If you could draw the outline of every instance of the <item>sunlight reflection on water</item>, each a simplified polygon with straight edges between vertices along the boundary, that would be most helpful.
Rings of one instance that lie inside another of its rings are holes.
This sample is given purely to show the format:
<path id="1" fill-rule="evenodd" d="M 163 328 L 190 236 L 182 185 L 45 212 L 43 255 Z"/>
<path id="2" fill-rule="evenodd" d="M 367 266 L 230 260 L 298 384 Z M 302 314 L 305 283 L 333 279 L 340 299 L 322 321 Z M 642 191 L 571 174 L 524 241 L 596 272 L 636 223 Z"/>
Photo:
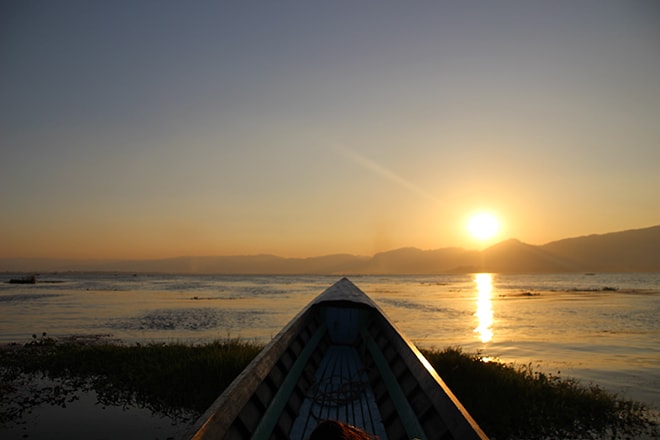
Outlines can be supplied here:
<path id="1" fill-rule="evenodd" d="M 493 289 L 492 284 L 492 274 L 480 273 L 475 275 L 474 281 L 475 281 L 477 289 L 477 310 L 475 314 L 478 320 L 478 325 L 474 332 L 479 333 L 479 337 L 482 343 L 485 343 L 491 341 L 493 337 L 493 330 L 492 328 L 494 316 L 491 299 L 491 293 Z"/>

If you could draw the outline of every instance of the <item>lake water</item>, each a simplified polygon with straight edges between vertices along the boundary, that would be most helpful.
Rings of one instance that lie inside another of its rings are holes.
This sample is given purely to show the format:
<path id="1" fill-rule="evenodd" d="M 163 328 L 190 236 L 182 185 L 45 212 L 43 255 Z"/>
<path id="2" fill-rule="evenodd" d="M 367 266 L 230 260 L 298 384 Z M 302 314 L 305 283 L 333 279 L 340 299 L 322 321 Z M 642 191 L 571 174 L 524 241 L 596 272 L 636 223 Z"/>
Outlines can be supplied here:
<path id="1" fill-rule="evenodd" d="M 351 276 L 351 280 L 374 299 L 397 326 L 421 348 L 460 346 L 469 352 L 480 351 L 484 356 L 519 364 L 532 364 L 535 370 L 575 377 L 586 383 L 592 382 L 630 398 L 660 407 L 660 273 L 650 274 L 464 275 L 412 276 Z M 35 285 L 0 284 L 0 342 L 29 342 L 32 334 L 46 332 L 52 337 L 104 335 L 123 342 L 180 341 L 201 342 L 232 337 L 268 342 L 305 304 L 340 278 L 327 276 L 204 276 L 97 274 L 52 274 L 41 276 Z M 32 432 L 29 438 L 41 438 Z"/>

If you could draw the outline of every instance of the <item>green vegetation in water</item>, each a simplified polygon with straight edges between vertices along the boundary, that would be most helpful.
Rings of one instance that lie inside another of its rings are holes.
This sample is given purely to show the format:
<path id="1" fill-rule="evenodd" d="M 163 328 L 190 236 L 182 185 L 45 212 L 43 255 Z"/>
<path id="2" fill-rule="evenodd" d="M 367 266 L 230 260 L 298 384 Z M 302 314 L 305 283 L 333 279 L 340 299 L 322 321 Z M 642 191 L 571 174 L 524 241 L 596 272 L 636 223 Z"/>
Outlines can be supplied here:
<path id="1" fill-rule="evenodd" d="M 44 403 L 64 406 L 75 399 L 78 391 L 96 391 L 100 404 L 148 408 L 157 413 L 165 415 L 180 423 L 190 423 L 202 413 L 262 349 L 260 345 L 235 339 L 196 345 L 175 343 L 126 346 L 108 343 L 83 344 L 74 342 L 56 342 L 44 334 L 22 347 L 0 349 L 0 424 L 22 417 L 24 412 Z M 425 356 L 488 435 L 499 439 L 514 438 L 628 438 L 640 433 L 658 434 L 657 425 L 650 420 L 645 405 L 628 400 L 622 400 L 596 386 L 584 386 L 575 381 L 532 371 L 530 366 L 515 367 L 496 362 L 484 362 L 479 354 L 467 354 L 456 348 L 441 350 L 422 350 Z M 49 384 L 25 393 L 26 385 L 34 383 L 34 377 L 43 377 Z"/>
<path id="2" fill-rule="evenodd" d="M 8 348 L 0 351 L 0 424 L 22 417 L 24 413 L 41 404 L 63 405 L 77 399 L 77 391 L 96 391 L 100 404 L 128 407 L 142 407 L 167 416 L 178 422 L 191 422 L 199 416 L 263 348 L 257 344 L 236 339 L 217 341 L 201 345 L 177 343 L 126 346 L 109 343 L 82 344 L 74 342 L 54 343 L 50 341 L 43 344 L 36 337 L 23 347 Z M 34 378 L 48 379 L 42 387 L 36 384 Z"/>
<path id="3" fill-rule="evenodd" d="M 657 438 L 658 434 L 658 425 L 650 419 L 649 409 L 642 403 L 618 398 L 616 394 L 604 390 L 596 385 L 584 385 L 573 379 L 533 371 L 531 364 L 518 366 L 483 360 L 481 354 L 464 354 L 460 348 L 446 348 L 442 350 L 421 350 L 426 357 L 457 397 L 489 436 L 499 438 L 636 438 L 641 435 Z"/>

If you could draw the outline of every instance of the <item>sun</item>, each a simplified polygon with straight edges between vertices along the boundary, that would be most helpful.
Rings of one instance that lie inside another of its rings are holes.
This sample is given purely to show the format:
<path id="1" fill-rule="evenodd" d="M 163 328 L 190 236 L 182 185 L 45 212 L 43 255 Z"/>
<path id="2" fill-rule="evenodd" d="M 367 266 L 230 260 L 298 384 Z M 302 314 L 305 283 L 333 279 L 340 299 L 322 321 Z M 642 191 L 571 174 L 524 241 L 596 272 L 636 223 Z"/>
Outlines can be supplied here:
<path id="1" fill-rule="evenodd" d="M 492 214 L 483 212 L 474 215 L 469 219 L 467 227 L 471 235 L 476 239 L 484 241 L 493 238 L 497 233 L 499 229 L 499 220 Z"/>

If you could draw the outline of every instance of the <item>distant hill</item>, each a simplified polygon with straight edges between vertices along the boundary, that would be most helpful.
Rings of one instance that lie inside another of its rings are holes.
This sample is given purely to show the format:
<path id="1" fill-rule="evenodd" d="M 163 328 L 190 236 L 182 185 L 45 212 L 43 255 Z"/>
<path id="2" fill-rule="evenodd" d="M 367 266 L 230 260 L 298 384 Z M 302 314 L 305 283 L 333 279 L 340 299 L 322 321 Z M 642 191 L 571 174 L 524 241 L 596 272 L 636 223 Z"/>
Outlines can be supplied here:
<path id="1" fill-rule="evenodd" d="M 507 273 L 547 273 L 572 272 L 580 269 L 570 260 L 553 254 L 538 246 L 529 245 L 514 239 L 511 239 L 493 246 L 481 252 L 480 271 L 484 272 Z"/>
<path id="2" fill-rule="evenodd" d="M 565 239 L 538 246 L 527 244 L 515 239 L 506 240 L 482 251 L 467 250 L 460 248 L 448 248 L 433 250 L 422 250 L 415 248 L 403 248 L 375 254 L 371 257 L 340 254 L 306 258 L 287 258 L 271 255 L 186 257 L 152 260 L 122 260 L 86 261 L 46 259 L 0 259 L 0 272 L 107 271 L 155 273 L 210 274 L 280 274 L 284 275 L 301 274 L 429 274 L 482 272 L 515 273 L 606 272 L 660 272 L 660 225 L 647 228 Z"/>
<path id="3" fill-rule="evenodd" d="M 396 250 L 375 254 L 362 268 L 362 273 L 369 274 L 426 274 L 454 272 L 463 268 L 473 267 L 479 256 L 479 251 L 467 250 L 460 248 L 449 248 L 434 250 L 422 250 L 415 248 L 402 248 Z"/>
<path id="4" fill-rule="evenodd" d="M 648 272 L 660 271 L 660 226 L 647 228 L 565 239 L 549 243 L 540 247 L 549 253 L 572 262 L 576 270 L 606 272 L 629 272 L 633 271 Z"/>

